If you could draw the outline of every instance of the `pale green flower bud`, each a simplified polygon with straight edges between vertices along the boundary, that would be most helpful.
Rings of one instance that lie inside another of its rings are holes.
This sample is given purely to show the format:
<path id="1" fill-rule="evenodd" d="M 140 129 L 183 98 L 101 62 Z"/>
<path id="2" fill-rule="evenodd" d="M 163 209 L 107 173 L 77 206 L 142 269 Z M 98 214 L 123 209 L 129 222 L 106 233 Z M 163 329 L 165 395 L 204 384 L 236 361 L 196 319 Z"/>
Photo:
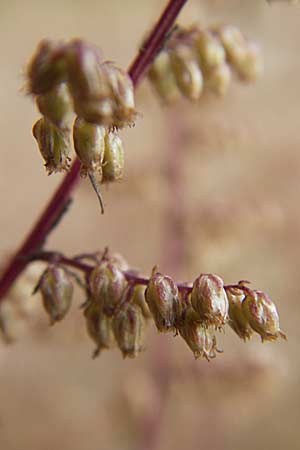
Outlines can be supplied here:
<path id="1" fill-rule="evenodd" d="M 197 33 L 197 37 L 195 39 L 195 45 L 198 55 L 200 64 L 202 68 L 206 71 L 215 67 L 221 65 L 225 63 L 226 56 L 224 48 L 218 37 L 214 35 L 211 31 L 207 30 L 201 30 Z"/>
<path id="2" fill-rule="evenodd" d="M 157 93 L 163 102 L 169 103 L 173 102 L 179 98 L 179 92 L 174 74 L 172 70 L 169 53 L 163 50 L 156 58 L 154 62 L 150 68 L 148 73 L 148 77 Z"/>
<path id="3" fill-rule="evenodd" d="M 230 85 L 231 78 L 231 74 L 230 65 L 224 63 L 215 67 L 208 71 L 205 75 L 205 81 L 207 88 L 216 94 L 216 95 L 220 96 L 224 96 L 227 92 Z"/>
<path id="4" fill-rule="evenodd" d="M 84 315 L 86 319 L 86 324 L 88 333 L 97 346 L 92 357 L 96 357 L 104 349 L 109 349 L 113 347 L 115 343 L 114 337 L 112 329 L 112 319 L 104 314 L 103 313 L 99 304 L 92 301 L 87 306 L 84 311 Z"/>
<path id="5" fill-rule="evenodd" d="M 46 93 L 37 97 L 37 104 L 38 108 L 42 115 L 46 118 L 55 126 L 60 129 L 65 129 L 69 128 L 72 112 L 72 103 L 68 89 L 67 85 L 65 83 L 61 83 Z"/>
<path id="6" fill-rule="evenodd" d="M 70 151 L 71 147 L 70 140 L 69 131 L 59 129 L 53 125 L 45 118 L 42 118 L 37 121 L 33 127 L 33 135 L 37 141 L 40 152 L 45 162 L 46 169 L 49 175 L 54 172 L 59 172 L 68 170 L 70 165 Z"/>
<path id="7" fill-rule="evenodd" d="M 126 285 L 126 280 L 124 274 L 118 267 L 118 266 L 108 261 L 103 261 L 94 268 L 91 273 L 89 279 L 89 288 L 92 301 L 98 304 L 104 313 L 110 316 L 114 313 L 116 307 L 120 301 Z"/>
<path id="8" fill-rule="evenodd" d="M 199 317 L 195 311 L 191 307 L 186 311 L 186 315 L 182 324 L 179 328 L 179 332 L 181 336 L 185 341 L 194 354 L 195 359 L 205 359 L 208 361 L 211 359 L 216 357 L 216 352 L 218 352 L 216 338 L 212 328 L 205 327 L 199 321 Z"/>
<path id="9" fill-rule="evenodd" d="M 261 337 L 262 341 L 276 341 L 280 337 L 286 339 L 286 335 L 280 330 L 279 321 L 279 316 L 275 305 L 271 299 L 264 292 L 258 291 L 252 291 L 248 290 L 246 297 L 242 304 L 243 311 L 252 329 L 258 333 Z"/>
<path id="10" fill-rule="evenodd" d="M 124 358 L 126 357 L 135 358 L 140 352 L 144 350 L 144 345 L 145 323 L 141 310 L 137 305 L 125 302 L 113 317 L 112 322 L 113 329 L 115 338 L 122 353 Z"/>
<path id="11" fill-rule="evenodd" d="M 65 45 L 62 43 L 49 40 L 42 40 L 27 67 L 28 89 L 29 93 L 37 95 L 44 94 L 49 91 L 62 82 L 66 80 L 67 74 L 65 60 Z"/>
<path id="12" fill-rule="evenodd" d="M 134 289 L 132 299 L 132 303 L 135 304 L 140 307 L 142 313 L 144 318 L 147 319 L 151 319 L 152 315 L 146 302 L 145 297 L 145 286 L 141 285 L 136 285 Z"/>
<path id="13" fill-rule="evenodd" d="M 246 341 L 248 339 L 252 336 L 253 332 L 249 324 L 248 318 L 246 316 L 242 304 L 245 299 L 245 294 L 243 290 L 236 288 L 231 288 L 226 291 L 229 304 L 229 318 L 228 322 L 230 326 L 240 338 Z"/>
<path id="14" fill-rule="evenodd" d="M 176 322 L 181 311 L 179 294 L 177 286 L 171 278 L 160 273 L 156 272 L 156 268 L 154 268 L 145 292 L 145 298 L 158 330 L 162 332 L 174 331 L 176 327 Z"/>
<path id="15" fill-rule="evenodd" d="M 41 293 L 44 307 L 50 318 L 50 323 L 52 324 L 63 319 L 66 315 L 70 308 L 73 294 L 73 285 L 67 272 L 63 267 L 52 264 L 51 263 L 42 275 L 39 281 L 37 288 Z"/>
<path id="16" fill-rule="evenodd" d="M 205 325 L 219 327 L 223 326 L 226 322 L 228 318 L 228 312 L 229 306 L 227 297 L 222 279 L 216 275 L 210 274 L 202 274 L 194 281 L 191 297 L 192 306 L 199 316 Z"/>
<path id="17" fill-rule="evenodd" d="M 203 76 L 196 57 L 193 50 L 189 45 L 180 44 L 170 51 L 170 59 L 171 65 L 176 81 L 178 87 L 182 94 L 190 100 L 195 101 L 199 99 L 203 90 Z"/>
<path id="18" fill-rule="evenodd" d="M 121 139 L 115 132 L 110 132 L 105 135 L 105 148 L 102 168 L 103 172 L 103 182 L 112 182 L 120 180 L 123 178 L 124 166 L 124 152 L 123 145 Z"/>

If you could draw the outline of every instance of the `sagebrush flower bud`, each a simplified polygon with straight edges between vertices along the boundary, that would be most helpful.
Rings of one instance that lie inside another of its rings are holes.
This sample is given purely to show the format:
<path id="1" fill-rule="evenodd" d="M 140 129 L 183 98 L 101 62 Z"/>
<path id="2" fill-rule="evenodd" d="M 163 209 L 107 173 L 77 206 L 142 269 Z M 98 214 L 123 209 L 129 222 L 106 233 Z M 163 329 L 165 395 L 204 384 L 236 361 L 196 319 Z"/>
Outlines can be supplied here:
<path id="1" fill-rule="evenodd" d="M 210 328 L 203 326 L 199 320 L 199 317 L 195 311 L 190 307 L 186 312 L 184 320 L 182 324 L 179 328 L 179 332 L 181 336 L 185 341 L 194 354 L 195 359 L 205 359 L 208 361 L 211 359 L 216 357 L 217 347 L 216 337 L 211 326 Z"/>
<path id="2" fill-rule="evenodd" d="M 195 46 L 199 59 L 200 66 L 206 71 L 218 66 L 224 64 L 226 57 L 225 51 L 223 46 L 220 40 L 211 31 L 207 30 L 199 30 L 195 39 Z"/>
<path id="3" fill-rule="evenodd" d="M 184 96 L 193 101 L 199 100 L 203 90 L 203 78 L 201 70 L 198 63 L 197 58 L 193 50 L 189 45 L 179 44 L 170 51 L 170 59 L 172 70 L 174 74 L 178 88 Z"/>
<path id="4" fill-rule="evenodd" d="M 86 321 L 87 330 L 89 335 L 96 344 L 97 346 L 93 354 L 93 358 L 94 357 L 98 356 L 100 352 L 104 349 L 109 349 L 113 347 L 115 343 L 114 335 L 112 328 L 112 319 L 104 314 L 103 313 L 99 304 L 93 301 L 91 301 L 84 310 L 84 314 Z"/>
<path id="5" fill-rule="evenodd" d="M 126 285 L 126 280 L 123 273 L 118 266 L 109 261 L 103 261 L 96 266 L 92 271 L 89 278 L 89 288 L 92 301 L 99 304 L 104 314 L 111 316 L 114 312 L 115 308 L 120 301 Z"/>
<path id="6" fill-rule="evenodd" d="M 142 313 L 144 318 L 148 319 L 152 318 L 152 315 L 148 306 L 145 299 L 145 286 L 141 285 L 136 285 L 134 289 L 132 299 L 132 303 L 135 304 L 140 307 Z"/>
<path id="7" fill-rule="evenodd" d="M 174 74 L 172 70 L 169 52 L 163 51 L 155 58 L 154 62 L 150 68 L 148 74 L 148 79 L 149 79 L 161 100 L 167 103 L 171 103 L 179 98 L 179 92 Z"/>
<path id="8" fill-rule="evenodd" d="M 38 108 L 42 115 L 46 118 L 55 126 L 60 129 L 65 129 L 69 128 L 71 118 L 72 110 L 72 103 L 68 89 L 67 84 L 65 83 L 61 83 L 46 93 L 38 96 L 36 100 Z"/>
<path id="9" fill-rule="evenodd" d="M 181 307 L 180 299 L 178 289 L 171 277 L 160 274 L 154 267 L 145 292 L 145 298 L 158 330 L 162 332 L 166 332 L 175 330 L 177 317 L 180 313 Z"/>
<path id="10" fill-rule="evenodd" d="M 65 46 L 63 43 L 49 40 L 42 40 L 27 67 L 27 78 L 28 84 L 27 88 L 29 93 L 37 95 L 44 94 L 51 90 L 60 83 L 66 80 L 67 74 L 65 60 Z"/>
<path id="11" fill-rule="evenodd" d="M 227 296 L 229 303 L 229 318 L 228 322 L 230 326 L 240 338 L 246 341 L 252 336 L 253 332 L 249 324 L 248 318 L 246 316 L 242 304 L 245 299 L 245 294 L 243 290 L 236 288 L 231 288 L 226 290 Z"/>
<path id="12" fill-rule="evenodd" d="M 219 327 L 224 326 L 228 318 L 228 310 L 229 308 L 227 296 L 225 291 L 223 281 L 219 276 L 211 274 L 202 274 L 194 281 L 191 296 L 191 302 L 194 309 L 198 314 L 200 318 L 204 323 L 205 325 Z"/>
<path id="13" fill-rule="evenodd" d="M 264 292 L 247 290 L 246 297 L 242 304 L 243 311 L 252 329 L 261 336 L 262 341 L 276 341 L 280 337 L 286 339 L 286 335 L 280 330 L 279 321 L 279 316 L 274 302 Z"/>
<path id="14" fill-rule="evenodd" d="M 54 172 L 68 171 L 71 159 L 69 158 L 71 147 L 69 131 L 59 129 L 53 125 L 45 118 L 41 118 L 33 125 L 33 135 L 37 141 L 40 152 L 45 162 L 46 169 L 49 175 Z"/>
<path id="15" fill-rule="evenodd" d="M 103 174 L 103 182 L 112 182 L 120 180 L 123 178 L 124 166 L 124 151 L 122 141 L 120 137 L 114 132 L 110 132 L 105 135 L 105 146 L 103 162 L 102 168 Z"/>
<path id="16" fill-rule="evenodd" d="M 124 358 L 126 357 L 135 358 L 140 352 L 144 350 L 144 344 L 145 324 L 141 309 L 137 305 L 125 302 L 113 317 L 112 322 L 113 330 L 115 338 L 122 353 Z"/>
<path id="17" fill-rule="evenodd" d="M 236 64 L 235 68 L 242 80 L 247 81 L 255 81 L 258 77 L 262 75 L 264 70 L 264 65 L 262 53 L 260 47 L 256 43 L 252 42 L 248 42 L 246 51 L 244 53 L 240 58 L 240 60 Z"/>
<path id="18" fill-rule="evenodd" d="M 231 77 L 231 73 L 230 66 L 226 63 L 217 66 L 209 70 L 205 75 L 205 81 L 207 88 L 219 96 L 224 96 L 227 92 L 230 85 Z"/>
<path id="19" fill-rule="evenodd" d="M 63 319 L 69 310 L 71 305 L 73 292 L 73 285 L 67 272 L 63 267 L 51 263 L 43 273 L 38 283 L 37 289 L 41 292 L 43 304 L 46 311 L 50 317 L 50 323 L 52 324 Z"/>

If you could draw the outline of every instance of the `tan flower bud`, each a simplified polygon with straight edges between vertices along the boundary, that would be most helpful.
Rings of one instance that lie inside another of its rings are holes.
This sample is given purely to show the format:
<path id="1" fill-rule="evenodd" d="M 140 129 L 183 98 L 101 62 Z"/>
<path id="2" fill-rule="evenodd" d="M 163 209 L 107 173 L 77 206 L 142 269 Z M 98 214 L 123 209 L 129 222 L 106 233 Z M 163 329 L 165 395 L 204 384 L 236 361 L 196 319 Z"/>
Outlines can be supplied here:
<path id="1" fill-rule="evenodd" d="M 202 93 L 203 87 L 203 76 L 196 57 L 193 50 L 190 46 L 182 44 L 178 44 L 170 53 L 170 57 L 171 65 L 176 81 L 178 87 L 182 94 L 189 99 L 195 101 L 199 99 Z"/>
<path id="2" fill-rule="evenodd" d="M 108 261 L 103 261 L 92 270 L 89 280 L 89 287 L 92 301 L 99 304 L 104 314 L 111 316 L 114 312 L 115 308 L 120 301 L 126 285 L 126 279 L 122 272 L 118 267 L 118 266 Z"/>
<path id="3" fill-rule="evenodd" d="M 122 353 L 124 358 L 126 357 L 135 358 L 144 348 L 144 344 L 145 322 L 140 308 L 136 304 L 125 303 L 116 313 L 113 317 L 112 324 L 115 338 Z"/>
<path id="4" fill-rule="evenodd" d="M 169 53 L 163 50 L 156 58 L 154 62 L 149 70 L 148 77 L 157 93 L 162 100 L 167 103 L 171 103 L 179 98 L 179 92 L 174 74 L 172 70 Z"/>
<path id="5" fill-rule="evenodd" d="M 217 34 L 218 34 L 226 52 L 227 59 L 231 64 L 235 64 L 240 61 L 244 54 L 247 48 L 247 43 L 246 39 L 239 29 L 233 26 L 229 25 L 222 25 L 215 30 Z"/>
<path id="6" fill-rule="evenodd" d="M 96 349 L 94 352 L 93 357 L 95 357 L 104 349 L 109 349 L 113 347 L 115 342 L 113 333 L 112 328 L 112 322 L 111 318 L 102 313 L 101 308 L 98 303 L 90 302 L 87 306 L 84 311 L 84 315 L 86 319 L 86 323 L 87 329 L 89 335 L 97 345 Z"/>
<path id="7" fill-rule="evenodd" d="M 113 112 L 113 101 L 110 100 L 111 92 L 111 88 L 108 80 L 106 71 L 101 63 L 100 53 L 98 49 L 92 45 L 86 43 L 80 39 L 75 39 L 68 44 L 66 55 L 67 63 L 69 84 L 74 103 L 74 108 L 77 115 L 88 122 L 96 123 L 102 125 L 110 125 Z"/>
<path id="8" fill-rule="evenodd" d="M 145 297 L 145 286 L 141 285 L 136 285 L 134 289 L 133 295 L 132 298 L 132 303 L 135 304 L 140 307 L 141 310 L 144 318 L 148 319 L 152 318 L 152 315 L 146 302 Z"/>
<path id="9" fill-rule="evenodd" d="M 178 289 L 173 280 L 168 276 L 163 275 L 154 268 L 145 292 L 145 298 L 151 312 L 156 325 L 159 331 L 166 332 L 175 330 L 178 310 L 180 309 L 180 301 Z"/>
<path id="10" fill-rule="evenodd" d="M 255 42 L 250 42 L 247 44 L 247 48 L 243 55 L 238 62 L 235 67 L 238 73 L 242 80 L 247 81 L 254 81 L 262 75 L 264 70 L 264 65 L 262 53 L 260 48 Z"/>
<path id="11" fill-rule="evenodd" d="M 38 289 L 41 293 L 44 307 L 50 317 L 50 323 L 52 324 L 63 319 L 66 315 L 71 305 L 73 291 L 73 287 L 69 275 L 63 267 L 52 264 L 43 272 L 38 284 Z"/>
<path id="12" fill-rule="evenodd" d="M 179 332 L 181 336 L 185 341 L 189 347 L 193 352 L 196 360 L 197 358 L 204 359 L 208 361 L 211 359 L 216 357 L 217 348 L 217 344 L 215 335 L 211 327 L 209 329 L 199 322 L 199 317 L 195 311 L 191 308 L 187 310 L 183 323 L 179 328 Z"/>
<path id="13" fill-rule="evenodd" d="M 249 324 L 249 322 L 245 314 L 242 304 L 245 298 L 245 293 L 241 289 L 235 288 L 231 288 L 226 291 L 229 304 L 229 318 L 228 322 L 230 326 L 240 338 L 246 341 L 248 339 L 252 336 L 253 332 Z"/>
<path id="14" fill-rule="evenodd" d="M 123 176 L 124 166 L 124 152 L 123 145 L 121 139 L 115 132 L 110 132 L 105 135 L 105 147 L 103 163 L 103 168 L 102 166 L 103 174 L 103 182 L 112 182 L 116 181 L 121 180 Z"/>
<path id="15" fill-rule="evenodd" d="M 45 162 L 46 169 L 49 175 L 54 172 L 68 171 L 70 163 L 70 148 L 71 148 L 69 132 L 68 130 L 61 130 L 54 126 L 46 118 L 42 118 L 37 121 L 33 127 L 33 135 L 37 141 L 40 152 Z"/>
<path id="16" fill-rule="evenodd" d="M 64 55 L 65 47 L 64 43 L 47 40 L 42 40 L 27 67 L 28 89 L 29 93 L 37 95 L 44 94 L 49 91 L 62 82 L 66 80 L 67 74 Z"/>
<path id="17" fill-rule="evenodd" d="M 200 30 L 197 34 L 195 41 L 195 46 L 198 53 L 200 65 L 206 71 L 215 67 L 221 65 L 225 63 L 226 56 L 224 48 L 218 37 L 208 30 Z"/>
<path id="18" fill-rule="evenodd" d="M 286 335 L 280 330 L 278 313 L 275 305 L 271 299 L 264 292 L 258 291 L 248 291 L 246 297 L 242 304 L 243 310 L 245 315 L 248 320 L 251 327 L 255 331 L 261 336 L 262 341 L 276 341 L 280 336 L 286 340 Z"/>
<path id="19" fill-rule="evenodd" d="M 220 327 L 226 323 L 228 316 L 228 311 L 229 307 L 227 298 L 222 279 L 216 275 L 210 274 L 202 274 L 194 282 L 191 296 L 191 300 L 194 310 L 198 313 L 200 318 L 207 326 L 211 325 L 216 327 Z"/>
<path id="20" fill-rule="evenodd" d="M 65 129 L 69 128 L 71 118 L 72 110 L 72 102 L 69 93 L 67 85 L 65 83 L 61 83 L 46 93 L 37 97 L 37 104 L 38 108 L 42 115 L 46 118 L 55 126 L 60 129 Z"/>
<path id="21" fill-rule="evenodd" d="M 213 68 L 206 73 L 205 78 L 205 82 L 208 88 L 218 96 L 224 96 L 227 92 L 230 84 L 231 78 L 231 72 L 230 67 L 226 62 L 220 65 Z"/>

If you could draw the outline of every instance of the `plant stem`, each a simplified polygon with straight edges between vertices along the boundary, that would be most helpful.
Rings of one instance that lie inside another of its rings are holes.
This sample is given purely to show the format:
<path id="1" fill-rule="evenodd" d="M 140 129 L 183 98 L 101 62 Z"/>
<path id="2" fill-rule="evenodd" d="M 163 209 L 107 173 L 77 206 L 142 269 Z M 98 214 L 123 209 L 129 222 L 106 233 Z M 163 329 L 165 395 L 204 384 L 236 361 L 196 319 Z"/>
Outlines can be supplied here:
<path id="1" fill-rule="evenodd" d="M 0 303 L 5 295 L 14 282 L 24 269 L 29 261 L 27 257 L 29 254 L 33 253 L 42 247 L 47 237 L 66 205 L 70 197 L 72 192 L 79 180 L 80 162 L 76 158 L 69 172 L 58 187 L 50 201 L 31 231 L 21 246 L 16 252 L 4 270 L 0 282 Z M 179 13 L 187 0 L 170 0 L 157 23 L 154 27 L 148 38 L 130 67 L 128 72 L 132 79 L 135 88 L 146 73 L 147 69 L 161 48 Z"/>

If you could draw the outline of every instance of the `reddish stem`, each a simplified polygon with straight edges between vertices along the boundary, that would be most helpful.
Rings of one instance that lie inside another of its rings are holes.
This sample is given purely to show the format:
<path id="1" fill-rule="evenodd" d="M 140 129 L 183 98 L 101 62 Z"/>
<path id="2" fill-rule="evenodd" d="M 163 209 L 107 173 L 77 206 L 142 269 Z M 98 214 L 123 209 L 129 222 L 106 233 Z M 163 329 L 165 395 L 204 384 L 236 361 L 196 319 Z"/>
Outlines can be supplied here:
<path id="1" fill-rule="evenodd" d="M 48 205 L 45 209 L 27 237 L 24 242 L 10 261 L 4 270 L 0 282 L 0 303 L 5 295 L 14 282 L 24 269 L 28 262 L 27 256 L 42 247 L 49 233 L 65 207 L 70 197 L 72 192 L 79 180 L 79 176 L 80 162 L 76 159 L 73 164 L 70 171 L 65 177 L 62 182 L 58 187 Z M 132 64 L 128 72 L 132 79 L 135 88 L 145 74 L 147 69 L 163 45 L 166 37 L 173 25 L 180 11 L 188 0 L 170 0 L 160 18 Z"/>

